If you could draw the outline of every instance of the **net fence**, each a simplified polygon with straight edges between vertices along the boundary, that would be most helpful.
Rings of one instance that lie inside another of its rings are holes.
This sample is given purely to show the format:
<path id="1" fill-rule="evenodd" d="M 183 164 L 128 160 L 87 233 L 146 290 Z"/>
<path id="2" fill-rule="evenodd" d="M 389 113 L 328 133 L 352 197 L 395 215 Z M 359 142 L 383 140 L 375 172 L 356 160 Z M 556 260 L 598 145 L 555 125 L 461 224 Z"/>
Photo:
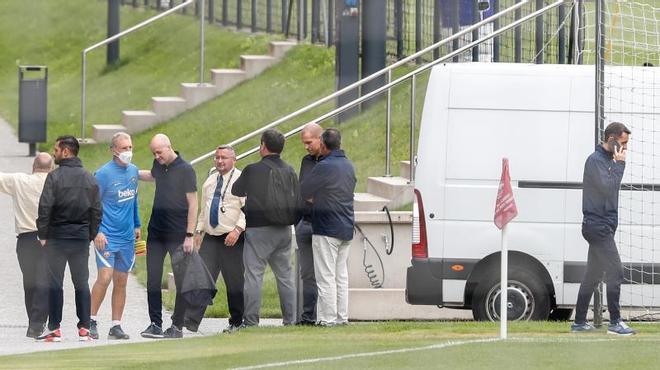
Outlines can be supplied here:
<path id="1" fill-rule="evenodd" d="M 631 319 L 660 319 L 660 192 L 660 115 L 660 2 L 656 0 L 623 1 L 619 0 L 600 0 L 600 5 L 594 1 L 584 1 L 584 14 L 579 31 L 584 40 L 579 56 L 583 63 L 596 65 L 596 109 L 601 135 L 605 127 L 612 122 L 623 122 L 632 132 L 629 144 L 619 206 L 619 227 L 616 238 L 624 268 L 624 282 L 621 293 L 621 306 L 629 307 L 627 316 Z"/>

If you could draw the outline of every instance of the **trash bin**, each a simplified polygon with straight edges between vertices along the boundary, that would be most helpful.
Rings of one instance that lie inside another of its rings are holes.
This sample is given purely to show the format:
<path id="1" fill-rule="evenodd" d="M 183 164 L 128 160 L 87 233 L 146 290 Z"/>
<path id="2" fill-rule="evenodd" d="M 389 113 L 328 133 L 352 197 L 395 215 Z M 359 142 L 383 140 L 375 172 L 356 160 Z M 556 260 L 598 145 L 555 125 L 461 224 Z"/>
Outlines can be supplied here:
<path id="1" fill-rule="evenodd" d="M 18 118 L 19 126 L 18 130 L 19 142 L 29 143 L 29 155 L 33 157 L 36 153 L 36 143 L 46 142 L 47 138 L 47 87 L 48 71 L 46 66 L 18 66 L 19 86 L 19 114 Z"/>

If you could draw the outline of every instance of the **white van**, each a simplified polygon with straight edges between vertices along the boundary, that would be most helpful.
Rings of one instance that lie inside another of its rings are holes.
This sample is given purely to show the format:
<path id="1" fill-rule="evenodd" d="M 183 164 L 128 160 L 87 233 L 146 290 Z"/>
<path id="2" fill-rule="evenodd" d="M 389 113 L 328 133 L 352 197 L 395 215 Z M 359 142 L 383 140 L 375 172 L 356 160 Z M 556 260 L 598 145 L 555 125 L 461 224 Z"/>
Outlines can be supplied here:
<path id="1" fill-rule="evenodd" d="M 503 157 L 509 158 L 513 190 L 519 214 L 509 225 L 509 320 L 569 318 L 585 268 L 588 245 L 581 235 L 581 185 L 584 162 L 595 146 L 594 91 L 594 67 L 570 65 L 532 65 L 489 63 L 461 63 L 435 66 L 430 75 L 422 117 L 417 156 L 412 254 L 412 266 L 407 270 L 406 297 L 409 304 L 472 309 L 476 320 L 497 320 L 499 316 L 500 232 L 493 223 L 495 201 Z M 620 200 L 619 228 L 616 236 L 626 276 L 621 295 L 622 306 L 660 307 L 660 244 L 660 212 L 660 118 L 660 73 L 653 67 L 612 68 L 608 72 L 615 72 L 622 89 L 608 89 L 606 97 L 606 123 L 622 120 L 632 131 Z"/>

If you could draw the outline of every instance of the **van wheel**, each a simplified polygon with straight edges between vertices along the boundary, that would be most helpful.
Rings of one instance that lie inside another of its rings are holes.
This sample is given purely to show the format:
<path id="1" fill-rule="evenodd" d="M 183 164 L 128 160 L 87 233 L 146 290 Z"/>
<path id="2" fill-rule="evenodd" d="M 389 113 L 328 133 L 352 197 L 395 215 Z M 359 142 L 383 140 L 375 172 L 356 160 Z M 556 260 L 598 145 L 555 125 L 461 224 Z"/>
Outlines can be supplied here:
<path id="1" fill-rule="evenodd" d="M 550 312 L 550 298 L 547 288 L 539 277 L 527 270 L 516 266 L 511 266 L 508 278 L 508 306 L 507 317 L 509 321 L 543 320 L 547 320 Z M 500 280 L 499 276 L 489 276 L 478 284 L 473 296 L 472 312 L 475 320 L 484 321 L 500 321 Z"/>

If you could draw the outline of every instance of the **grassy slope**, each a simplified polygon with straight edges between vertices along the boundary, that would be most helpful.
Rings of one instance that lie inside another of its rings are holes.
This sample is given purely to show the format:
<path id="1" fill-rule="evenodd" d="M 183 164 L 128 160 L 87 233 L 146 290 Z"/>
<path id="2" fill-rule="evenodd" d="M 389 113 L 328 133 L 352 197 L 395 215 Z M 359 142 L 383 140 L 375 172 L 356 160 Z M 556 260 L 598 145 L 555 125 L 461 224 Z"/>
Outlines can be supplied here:
<path id="1" fill-rule="evenodd" d="M 202 338 L 89 348 L 2 357 L 2 368 L 45 368 L 112 367 L 153 369 L 198 368 L 224 368 L 370 352 L 419 347 L 450 342 L 497 337 L 499 323 L 467 322 L 414 323 L 410 322 L 359 323 L 336 328 L 287 327 L 248 329 L 233 335 L 219 335 Z M 528 369 L 629 369 L 654 368 L 660 359 L 656 349 L 660 334 L 660 326 L 656 324 L 639 324 L 635 326 L 641 333 L 632 338 L 612 338 L 604 333 L 582 335 L 568 334 L 568 323 L 515 322 L 510 324 L 510 340 L 470 344 L 428 350 L 300 364 L 295 368 L 360 369 L 406 368 L 507 369 L 515 368 Z"/>
<path id="2" fill-rule="evenodd" d="M 49 66 L 49 112 L 48 119 L 50 140 L 63 133 L 80 134 L 80 84 L 81 50 L 105 38 L 106 26 L 106 1 L 70 0 L 65 2 L 42 0 L 23 1 L 17 0 L 5 0 L 0 3 L 0 96 L 0 115 L 13 124 L 17 125 L 17 65 L 39 64 Z M 105 68 L 105 47 L 90 52 L 88 62 L 88 123 L 118 123 L 121 116 L 121 110 L 150 108 L 151 96 L 178 95 L 180 82 L 197 82 L 199 77 L 198 23 L 190 16 L 169 16 L 121 40 L 121 68 Z M 258 54 L 267 52 L 267 37 L 222 31 L 216 27 L 206 27 L 206 69 L 238 67 L 240 54 Z M 155 14 L 151 11 L 133 10 L 129 7 L 122 7 L 121 18 L 122 30 Z M 87 131 L 91 135 L 91 125 Z"/>

